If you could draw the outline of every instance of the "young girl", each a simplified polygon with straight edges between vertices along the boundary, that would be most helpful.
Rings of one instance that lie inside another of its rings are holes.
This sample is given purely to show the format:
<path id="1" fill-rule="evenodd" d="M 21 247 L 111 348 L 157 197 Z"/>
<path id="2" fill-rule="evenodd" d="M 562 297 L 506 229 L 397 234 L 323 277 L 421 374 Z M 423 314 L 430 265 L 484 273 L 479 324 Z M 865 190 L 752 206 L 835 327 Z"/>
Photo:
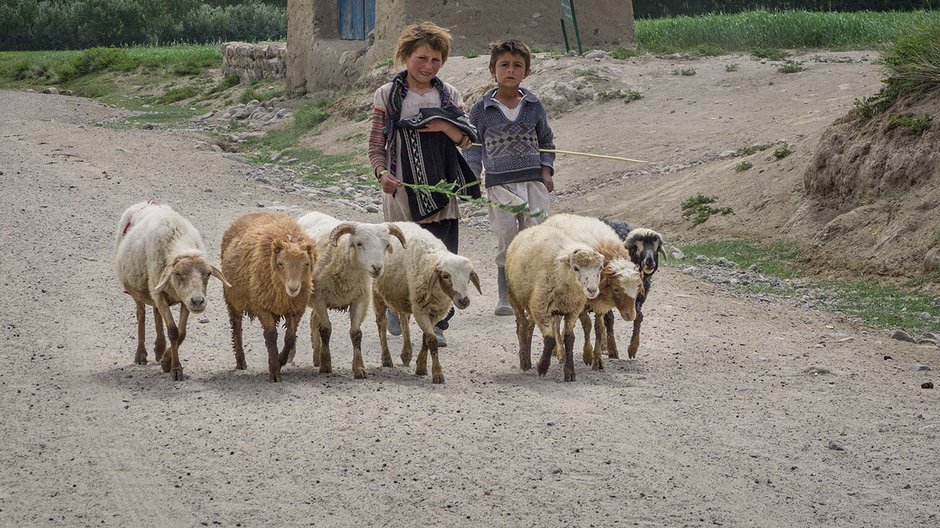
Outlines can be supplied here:
<path id="1" fill-rule="evenodd" d="M 451 85 L 440 80 L 436 75 L 447 59 L 451 40 L 449 31 L 430 22 L 419 22 L 406 27 L 399 37 L 396 48 L 396 60 L 406 68 L 374 93 L 373 118 L 368 151 L 375 176 L 381 181 L 385 221 L 414 221 L 435 235 L 453 254 L 458 252 L 458 206 L 455 198 L 405 187 L 403 183 L 433 183 L 442 180 L 464 184 L 475 177 L 456 147 L 468 147 L 472 141 L 469 135 L 451 121 L 444 119 L 432 119 L 416 132 L 400 125 L 401 120 L 414 117 L 427 107 L 453 111 L 453 115 L 462 115 L 463 101 L 458 91 Z M 389 329 L 394 336 L 400 333 L 395 314 L 389 313 Z M 440 331 L 447 328 L 452 312 L 436 326 Z M 462 191 L 479 196 L 478 185 Z M 442 333 L 436 332 L 440 346 L 447 346 Z M 412 156 L 416 148 L 422 149 L 423 156 Z"/>

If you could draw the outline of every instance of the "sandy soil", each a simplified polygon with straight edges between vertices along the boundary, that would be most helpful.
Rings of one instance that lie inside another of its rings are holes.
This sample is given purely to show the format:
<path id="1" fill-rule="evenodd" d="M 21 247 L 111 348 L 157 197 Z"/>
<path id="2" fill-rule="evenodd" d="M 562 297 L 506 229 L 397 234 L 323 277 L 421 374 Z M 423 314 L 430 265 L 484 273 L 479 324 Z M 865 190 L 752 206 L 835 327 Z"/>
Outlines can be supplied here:
<path id="1" fill-rule="evenodd" d="M 940 524 L 938 391 L 920 388 L 937 377 L 923 365 L 939 368 L 937 347 L 890 341 L 884 331 L 861 327 L 830 314 L 802 311 L 786 304 L 743 299 L 667 267 L 659 272 L 646 307 L 642 347 L 636 360 L 611 360 L 603 372 L 577 364 L 577 382 L 564 383 L 557 363 L 545 378 L 518 370 L 513 319 L 495 317 L 494 236 L 482 229 L 463 229 L 461 250 L 478 265 L 484 293 L 453 321 L 442 360 L 448 382 L 438 386 L 402 367 L 381 368 L 374 324 L 365 324 L 363 346 L 369 380 L 352 380 L 350 349 L 342 314 L 335 315 L 333 375 L 317 374 L 309 357 L 309 336 L 300 332 L 298 366 L 285 368 L 283 383 L 268 384 L 260 324 L 246 326 L 247 371 L 235 371 L 221 287 L 212 280 L 205 317 L 193 319 L 181 354 L 188 379 L 175 383 L 155 364 L 134 366 L 134 307 L 113 276 L 110 263 L 116 222 L 126 205 L 152 197 L 171 204 L 199 227 L 216 262 L 222 232 L 235 217 L 263 208 L 294 212 L 314 208 L 348 218 L 377 221 L 377 215 L 359 214 L 260 185 L 244 177 L 247 167 L 211 149 L 194 133 L 91 126 L 119 111 L 74 98 L 0 91 L 0 212 L 2 216 L 2 357 L 0 373 L 0 526 L 455 526 L 923 526 Z M 666 108 L 651 108 L 643 120 L 575 125 L 571 116 L 558 119 L 559 137 L 618 153 L 669 156 L 681 144 L 716 150 L 817 132 L 877 83 L 876 67 L 857 62 L 811 88 L 831 105 L 813 115 L 797 95 L 723 105 L 708 94 L 683 97 L 678 106 L 722 108 L 720 115 L 679 126 Z M 744 75 L 721 92 L 745 99 L 767 82 Z M 667 73 L 675 66 L 656 58 L 652 67 L 666 72 L 650 82 L 650 93 L 682 80 Z M 593 181 L 598 166 L 566 159 L 560 169 Z M 559 195 L 558 209 L 583 210 L 580 192 Z M 644 223 L 658 218 L 633 200 Z M 619 340 L 626 341 L 628 324 L 618 323 Z M 576 183 L 560 179 L 563 192 Z"/>

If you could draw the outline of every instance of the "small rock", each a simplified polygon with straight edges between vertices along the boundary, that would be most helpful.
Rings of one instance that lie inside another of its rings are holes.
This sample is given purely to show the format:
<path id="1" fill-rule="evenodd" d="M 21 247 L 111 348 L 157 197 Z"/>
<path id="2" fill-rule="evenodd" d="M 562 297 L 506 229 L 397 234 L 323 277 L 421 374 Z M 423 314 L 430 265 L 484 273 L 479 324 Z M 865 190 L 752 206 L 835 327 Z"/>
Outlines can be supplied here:
<path id="1" fill-rule="evenodd" d="M 41 93 L 46 94 L 56 95 L 60 95 L 60 93 L 58 89 L 54 87 L 47 87 L 42 90 Z"/>
<path id="2" fill-rule="evenodd" d="M 210 321 L 208 317 L 202 317 L 197 321 L 202 324 L 206 324 Z"/>
<path id="3" fill-rule="evenodd" d="M 365 208 L 367 212 L 372 213 L 377 213 L 379 212 L 379 208 L 377 206 L 373 205 L 367 205 Z"/>
<path id="4" fill-rule="evenodd" d="M 155 125 L 151 123 L 147 123 L 142 126 L 142 129 L 147 130 L 153 130 L 155 127 Z"/>
<path id="5" fill-rule="evenodd" d="M 834 440 L 833 440 L 829 442 L 828 447 L 829 449 L 837 451 L 845 451 L 845 448 L 841 442 Z"/>
<path id="6" fill-rule="evenodd" d="M 930 371 L 932 370 L 930 366 L 921 364 L 915 364 L 911 366 L 911 370 L 914 371 Z"/>
<path id="7" fill-rule="evenodd" d="M 896 329 L 891 333 L 890 338 L 897 340 L 908 342 L 915 343 L 916 341 L 912 336 L 905 331 L 901 329 Z"/>
<path id="8" fill-rule="evenodd" d="M 675 247 L 671 249 L 670 248 L 669 255 L 670 257 L 679 260 L 684 259 L 684 254 L 679 248 Z"/>
<path id="9" fill-rule="evenodd" d="M 828 367 L 822 366 L 814 366 L 806 368 L 802 372 L 806 374 L 819 375 L 839 375 L 842 373 L 836 369 Z"/>
<path id="10" fill-rule="evenodd" d="M 883 358 L 886 362 L 887 361 L 893 360 L 892 356 L 888 355 L 884 355 Z"/>
<path id="11" fill-rule="evenodd" d="M 551 422 L 547 422 L 547 425 L 551 427 L 555 426 L 556 425 L 554 421 L 549 421 Z"/>
<path id="12" fill-rule="evenodd" d="M 205 120 L 210 118 L 215 114 L 213 113 L 215 112 L 211 111 L 207 113 L 199 116 L 198 117 L 199 120 Z"/>
<path id="13" fill-rule="evenodd" d="M 923 389 L 932 389 L 934 388 L 934 384 L 931 382 L 926 382 L 921 385 L 922 390 Z"/>

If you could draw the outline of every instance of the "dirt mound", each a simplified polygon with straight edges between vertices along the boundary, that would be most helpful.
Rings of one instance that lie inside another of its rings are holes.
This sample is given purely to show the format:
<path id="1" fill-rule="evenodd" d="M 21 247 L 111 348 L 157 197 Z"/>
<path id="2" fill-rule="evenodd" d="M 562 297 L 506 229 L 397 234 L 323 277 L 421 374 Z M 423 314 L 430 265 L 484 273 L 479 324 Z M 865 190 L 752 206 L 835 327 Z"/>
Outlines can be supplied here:
<path id="1" fill-rule="evenodd" d="M 823 263 L 835 259 L 853 261 L 849 267 L 868 272 L 906 277 L 940 269 L 937 255 L 940 244 L 940 124 L 924 117 L 940 115 L 940 93 L 907 96 L 888 111 L 870 119 L 853 110 L 837 121 L 823 133 L 812 160 L 804 172 L 803 181 L 810 200 L 836 214 L 819 232 L 815 240 Z"/>

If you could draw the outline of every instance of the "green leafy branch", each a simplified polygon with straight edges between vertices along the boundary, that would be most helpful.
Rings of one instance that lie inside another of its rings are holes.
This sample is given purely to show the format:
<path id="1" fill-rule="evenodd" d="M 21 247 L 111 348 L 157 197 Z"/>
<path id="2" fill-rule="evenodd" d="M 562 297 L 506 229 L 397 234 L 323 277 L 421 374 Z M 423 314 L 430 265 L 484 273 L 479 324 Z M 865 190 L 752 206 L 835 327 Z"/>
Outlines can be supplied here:
<path id="1" fill-rule="evenodd" d="M 471 182 L 460 186 L 455 182 L 449 182 L 442 180 L 433 185 L 421 184 L 414 184 L 402 182 L 402 186 L 410 188 L 418 191 L 424 191 L 431 192 L 453 197 L 467 202 L 506 210 L 516 215 L 521 215 L 535 217 L 544 216 L 545 212 L 539 208 L 531 209 L 527 203 L 516 205 L 511 205 L 483 198 L 475 198 L 464 193 L 465 190 L 471 187 L 479 185 L 479 181 Z"/>
<path id="2" fill-rule="evenodd" d="M 734 214 L 732 207 L 715 207 L 709 204 L 717 202 L 718 196 L 707 196 L 700 193 L 695 196 L 689 198 L 682 202 L 681 206 L 683 218 L 691 219 L 693 226 L 706 222 L 712 214 L 719 214 L 723 215 Z"/>

